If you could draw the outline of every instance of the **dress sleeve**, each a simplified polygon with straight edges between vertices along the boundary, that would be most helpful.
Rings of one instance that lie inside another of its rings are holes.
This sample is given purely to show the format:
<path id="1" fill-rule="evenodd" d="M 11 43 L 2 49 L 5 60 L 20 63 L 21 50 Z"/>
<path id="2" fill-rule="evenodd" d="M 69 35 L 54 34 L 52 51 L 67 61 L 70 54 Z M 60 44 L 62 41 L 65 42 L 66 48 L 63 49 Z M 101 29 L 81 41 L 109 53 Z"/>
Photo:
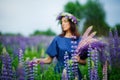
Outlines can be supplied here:
<path id="1" fill-rule="evenodd" d="M 58 51 L 57 42 L 56 38 L 55 37 L 48 47 L 46 51 L 46 52 L 49 56 L 53 58 L 54 57 L 56 56 Z"/>

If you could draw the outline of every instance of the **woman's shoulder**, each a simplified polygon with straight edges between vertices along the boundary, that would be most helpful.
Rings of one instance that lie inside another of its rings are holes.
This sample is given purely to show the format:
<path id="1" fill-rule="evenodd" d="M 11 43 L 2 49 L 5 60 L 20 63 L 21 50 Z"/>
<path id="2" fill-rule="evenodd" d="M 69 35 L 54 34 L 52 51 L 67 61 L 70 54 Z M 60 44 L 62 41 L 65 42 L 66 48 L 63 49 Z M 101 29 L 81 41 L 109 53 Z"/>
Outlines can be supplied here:
<path id="1" fill-rule="evenodd" d="M 63 41 L 64 40 L 67 39 L 66 37 L 63 36 L 60 36 L 60 35 L 54 37 L 54 39 L 53 39 L 54 41 Z M 69 38 L 68 39 L 69 39 Z"/>
<path id="2" fill-rule="evenodd" d="M 71 40 L 71 38 L 68 38 L 63 36 L 57 35 L 59 36 L 55 36 L 54 39 L 55 41 L 64 40 L 64 39 L 67 40 Z M 77 37 L 77 40 L 81 40 L 81 37 Z"/>
<path id="3" fill-rule="evenodd" d="M 60 36 L 58 36 L 60 35 L 56 36 L 52 39 L 56 41 L 60 39 Z"/>
<path id="4" fill-rule="evenodd" d="M 58 35 L 59 36 L 55 36 L 54 38 L 55 40 L 60 39 L 71 39 L 71 38 L 66 37 Z M 77 39 L 81 39 L 81 35 L 80 37 L 75 38 Z"/>

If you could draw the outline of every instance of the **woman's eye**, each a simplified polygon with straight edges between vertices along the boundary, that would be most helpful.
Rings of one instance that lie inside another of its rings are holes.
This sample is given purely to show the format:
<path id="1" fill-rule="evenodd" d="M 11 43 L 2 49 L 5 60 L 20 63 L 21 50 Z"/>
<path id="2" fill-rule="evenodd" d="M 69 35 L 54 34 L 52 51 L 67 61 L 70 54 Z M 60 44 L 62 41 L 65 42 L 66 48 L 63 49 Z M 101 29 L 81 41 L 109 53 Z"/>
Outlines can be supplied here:
<path id="1" fill-rule="evenodd" d="M 65 20 L 64 23 L 65 21 L 65 23 L 69 21 Z"/>
<path id="2" fill-rule="evenodd" d="M 65 23 L 69 22 L 67 21 L 69 20 L 63 20 L 65 21 L 60 21 L 60 24 Z"/>
<path id="3" fill-rule="evenodd" d="M 66 23 L 68 21 L 63 21 Z"/>

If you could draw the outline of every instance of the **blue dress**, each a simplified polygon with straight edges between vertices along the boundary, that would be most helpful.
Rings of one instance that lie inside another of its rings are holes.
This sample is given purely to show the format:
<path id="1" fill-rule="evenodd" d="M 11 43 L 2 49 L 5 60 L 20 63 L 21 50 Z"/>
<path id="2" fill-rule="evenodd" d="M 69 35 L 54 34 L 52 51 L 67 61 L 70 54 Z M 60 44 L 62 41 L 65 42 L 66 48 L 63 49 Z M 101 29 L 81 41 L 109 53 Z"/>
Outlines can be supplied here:
<path id="1" fill-rule="evenodd" d="M 58 61 L 55 67 L 55 72 L 62 73 L 62 72 L 64 68 L 64 55 L 66 51 L 67 51 L 70 58 L 71 58 L 71 55 L 72 51 L 71 53 L 72 47 L 71 48 L 72 44 L 71 41 L 73 40 L 70 38 L 60 36 L 56 36 L 51 43 L 47 49 L 46 52 L 49 56 L 53 58 L 54 57 L 56 57 Z M 81 80 L 82 77 L 81 74 L 80 70 L 78 70 L 79 78 L 79 80 Z M 81 39 L 80 38 L 76 38 L 76 43 L 77 41 L 76 45 L 76 47 Z"/>

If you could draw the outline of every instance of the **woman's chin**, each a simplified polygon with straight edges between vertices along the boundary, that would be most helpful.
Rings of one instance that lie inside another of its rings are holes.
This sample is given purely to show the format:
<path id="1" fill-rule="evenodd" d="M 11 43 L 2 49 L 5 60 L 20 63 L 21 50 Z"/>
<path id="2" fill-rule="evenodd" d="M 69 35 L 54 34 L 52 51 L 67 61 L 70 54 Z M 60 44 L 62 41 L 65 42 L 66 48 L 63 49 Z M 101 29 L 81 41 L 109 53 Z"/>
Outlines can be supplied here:
<path id="1" fill-rule="evenodd" d="M 65 29 L 63 29 L 63 31 L 68 31 Z"/>

